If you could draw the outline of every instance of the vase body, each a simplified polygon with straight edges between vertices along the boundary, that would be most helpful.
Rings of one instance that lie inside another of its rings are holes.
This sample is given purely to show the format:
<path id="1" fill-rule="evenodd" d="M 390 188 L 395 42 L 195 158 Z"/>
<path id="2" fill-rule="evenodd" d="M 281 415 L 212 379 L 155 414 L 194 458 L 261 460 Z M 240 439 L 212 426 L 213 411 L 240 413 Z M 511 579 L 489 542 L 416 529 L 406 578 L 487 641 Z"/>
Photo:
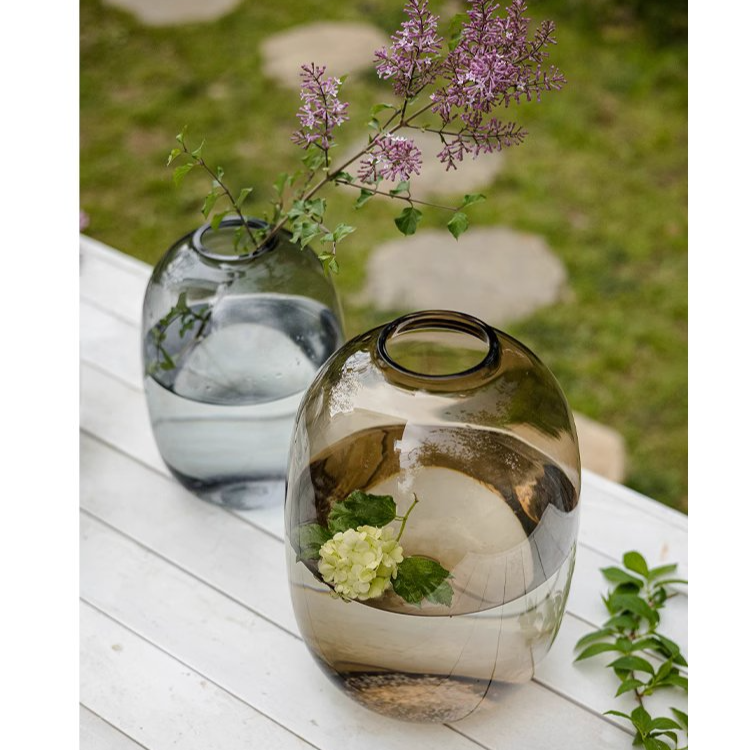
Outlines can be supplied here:
<path id="1" fill-rule="evenodd" d="M 467 315 L 443 310 L 412 314 L 349 341 L 326 363 L 304 396 L 297 417 L 290 459 L 285 514 L 288 573 L 295 614 L 307 647 L 328 676 L 350 696 L 370 709 L 398 718 L 419 721 L 456 721 L 499 700 L 507 684 L 528 681 L 558 633 L 573 570 L 577 534 L 580 469 L 578 445 L 572 414 L 557 381 L 539 359 L 519 342 Z M 305 529 L 329 527 L 332 510 L 355 490 L 395 499 L 399 520 L 417 497 L 401 533 L 402 553 L 438 562 L 450 574 L 451 600 L 408 603 L 391 588 L 382 595 L 363 601 L 333 595 L 320 572 L 320 562 L 304 548 Z"/>
<path id="2" fill-rule="evenodd" d="M 143 359 L 146 396 L 152 428 L 161 455 L 176 479 L 203 499 L 238 508 L 258 507 L 282 496 L 293 420 L 302 395 L 319 368 L 343 340 L 340 308 L 335 290 L 313 251 L 291 244 L 287 233 L 282 232 L 267 246 L 250 253 L 238 254 L 233 248 L 238 219 L 227 219 L 214 231 L 207 225 L 173 244 L 155 268 L 145 295 L 143 314 Z"/>

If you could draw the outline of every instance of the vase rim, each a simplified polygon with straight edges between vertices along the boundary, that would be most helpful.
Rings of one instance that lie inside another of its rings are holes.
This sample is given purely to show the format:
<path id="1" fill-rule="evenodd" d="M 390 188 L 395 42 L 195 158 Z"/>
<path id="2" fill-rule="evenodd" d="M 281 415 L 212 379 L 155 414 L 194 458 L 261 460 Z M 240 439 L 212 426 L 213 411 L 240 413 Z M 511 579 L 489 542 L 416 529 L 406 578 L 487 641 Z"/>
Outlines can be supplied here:
<path id="1" fill-rule="evenodd" d="M 213 251 L 204 243 L 203 239 L 207 233 L 211 232 L 215 234 L 222 229 L 228 229 L 243 226 L 245 222 L 238 216 L 231 216 L 223 218 L 215 230 L 209 221 L 196 229 L 192 235 L 191 240 L 192 247 L 202 256 L 208 259 L 225 263 L 237 263 L 249 261 L 275 249 L 278 243 L 277 235 L 268 243 L 264 243 L 251 251 L 232 255 L 225 253 Z M 269 224 L 263 220 L 252 218 L 246 218 L 246 222 L 251 228 L 262 229 L 268 228 Z"/>
<path id="2" fill-rule="evenodd" d="M 396 379 L 409 386 L 421 386 L 438 390 L 450 390 L 464 386 L 472 388 L 482 384 L 488 378 L 492 377 L 499 368 L 502 348 L 496 331 L 483 321 L 469 314 L 458 311 L 437 309 L 414 312 L 399 317 L 382 328 L 376 341 L 376 352 L 381 362 L 394 374 Z M 435 374 L 416 371 L 402 365 L 393 358 L 387 348 L 387 342 L 400 335 L 416 331 L 437 331 L 439 330 L 466 334 L 483 341 L 487 349 L 482 359 L 471 367 L 451 373 Z"/>

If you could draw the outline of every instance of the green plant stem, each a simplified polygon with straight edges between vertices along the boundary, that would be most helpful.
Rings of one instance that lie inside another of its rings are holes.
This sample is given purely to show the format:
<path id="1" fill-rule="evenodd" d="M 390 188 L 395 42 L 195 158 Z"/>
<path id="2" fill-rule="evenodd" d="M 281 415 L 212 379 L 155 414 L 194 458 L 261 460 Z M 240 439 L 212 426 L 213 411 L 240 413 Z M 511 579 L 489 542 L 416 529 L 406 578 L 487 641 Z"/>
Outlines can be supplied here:
<path id="1" fill-rule="evenodd" d="M 418 204 L 453 212 L 460 210 L 454 207 L 433 203 L 412 198 L 405 195 L 393 194 L 389 192 L 382 191 L 366 185 L 362 185 L 341 180 L 335 180 L 336 184 L 366 191 L 391 198 L 403 200 L 411 204 Z"/>
<path id="2" fill-rule="evenodd" d="M 406 512 L 401 521 L 401 527 L 399 532 L 396 538 L 396 541 L 399 541 L 403 533 L 409 516 L 412 511 L 417 503 L 419 502 L 417 496 L 414 492 L 414 500 L 413 502 Z"/>

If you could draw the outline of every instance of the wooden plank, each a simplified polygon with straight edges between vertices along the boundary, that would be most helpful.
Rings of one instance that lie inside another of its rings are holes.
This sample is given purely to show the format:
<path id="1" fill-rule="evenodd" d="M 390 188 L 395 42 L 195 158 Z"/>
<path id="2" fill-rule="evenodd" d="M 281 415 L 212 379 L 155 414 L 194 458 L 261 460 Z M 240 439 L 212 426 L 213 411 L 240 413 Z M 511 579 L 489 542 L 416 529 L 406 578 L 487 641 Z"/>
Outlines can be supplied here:
<path id="1" fill-rule="evenodd" d="M 81 243 L 80 294 L 81 298 L 126 320 L 139 326 L 141 321 L 143 300 L 149 276 L 134 271 L 125 269 L 96 253 L 85 251 Z"/>
<path id="2" fill-rule="evenodd" d="M 93 710 L 150 750 L 160 750 L 177 746 L 182 750 L 204 750 L 251 746 L 278 748 L 284 750 L 309 750 L 310 745 L 209 680 L 87 604 L 82 602 L 80 620 L 81 642 L 81 699 Z"/>
<path id="3" fill-rule="evenodd" d="M 107 722 L 84 706 L 80 706 L 80 717 L 79 721 L 80 735 L 79 750 L 143 750 L 144 746 L 138 743 Z"/>
<path id="4" fill-rule="evenodd" d="M 139 328 L 82 299 L 80 306 L 80 352 L 82 360 L 122 380 L 138 391 L 143 391 L 143 375 L 140 357 L 141 336 Z"/>
<path id="5" fill-rule="evenodd" d="M 375 737 L 381 747 L 427 747 L 436 741 L 455 748 L 474 747 L 472 743 L 443 727 L 405 724 L 380 717 L 356 706 L 326 681 L 299 640 L 261 619 L 229 599 L 94 520 L 83 517 L 81 553 L 84 573 L 81 588 L 84 597 L 191 667 L 317 745 L 325 748 L 350 747 L 351 740 Z M 476 739 L 488 748 L 505 747 L 497 738 L 524 738 L 522 748 L 546 748 L 548 738 L 537 716 L 565 716 L 564 727 L 554 737 L 557 750 L 587 746 L 592 738 L 602 737 L 599 748 L 628 748 L 631 737 L 605 721 L 531 682 L 505 696 L 507 703 L 492 714 L 478 714 L 454 726 L 462 734 Z"/>
<path id="6" fill-rule="evenodd" d="M 670 562 L 678 562 L 680 577 L 687 578 L 688 542 L 686 531 L 654 515 L 650 515 L 632 505 L 619 501 L 617 497 L 607 493 L 598 493 L 596 485 L 583 486 L 581 498 L 580 542 L 604 554 L 613 560 L 620 561 L 624 553 L 634 549 L 640 551 L 652 566 Z M 650 505 L 656 505 L 653 500 Z"/>
<path id="7" fill-rule="evenodd" d="M 81 440 L 80 496 L 82 508 L 169 560 L 294 634 L 298 632 L 291 605 L 287 578 L 284 546 L 279 540 L 227 513 L 219 507 L 196 498 L 177 483 L 160 476 L 84 435 Z"/>

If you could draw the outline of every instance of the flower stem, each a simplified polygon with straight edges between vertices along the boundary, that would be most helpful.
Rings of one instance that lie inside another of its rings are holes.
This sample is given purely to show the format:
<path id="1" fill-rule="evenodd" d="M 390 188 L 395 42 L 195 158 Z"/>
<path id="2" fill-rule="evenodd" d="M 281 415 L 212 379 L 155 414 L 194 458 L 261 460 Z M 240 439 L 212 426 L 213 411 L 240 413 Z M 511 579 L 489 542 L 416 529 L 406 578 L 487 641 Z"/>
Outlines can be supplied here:
<path id="1" fill-rule="evenodd" d="M 401 527 L 397 537 L 396 536 L 396 541 L 399 541 L 403 533 L 409 516 L 415 505 L 419 502 L 417 497 L 414 492 L 414 501 L 408 509 L 405 514 L 402 518 Z"/>

